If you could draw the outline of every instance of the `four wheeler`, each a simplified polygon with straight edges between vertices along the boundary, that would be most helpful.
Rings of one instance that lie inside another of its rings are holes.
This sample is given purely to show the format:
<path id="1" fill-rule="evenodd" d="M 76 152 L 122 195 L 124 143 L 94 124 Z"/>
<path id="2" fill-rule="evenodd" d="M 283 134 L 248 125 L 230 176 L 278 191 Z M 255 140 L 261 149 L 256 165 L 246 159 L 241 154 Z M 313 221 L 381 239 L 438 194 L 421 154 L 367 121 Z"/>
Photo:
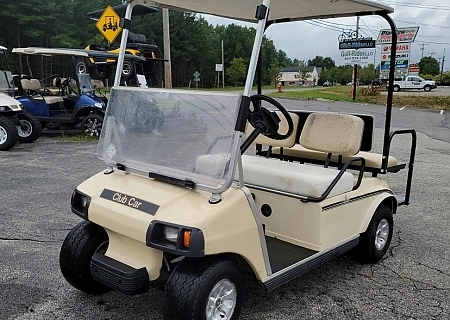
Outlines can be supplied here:
<path id="1" fill-rule="evenodd" d="M 112 289 L 130 295 L 142 294 L 152 288 L 164 288 L 164 319 L 238 319 L 244 295 L 243 273 L 248 273 L 270 290 L 350 250 L 363 261 L 374 263 L 382 259 L 388 250 L 393 234 L 393 216 L 401 205 L 408 205 L 415 151 L 415 130 L 390 131 L 393 90 L 389 86 L 383 150 L 380 154 L 371 152 L 374 119 L 370 116 L 319 112 L 288 111 L 276 100 L 261 94 L 261 81 L 257 81 L 259 94 L 251 95 L 262 40 L 267 26 L 288 21 L 376 14 L 388 21 L 392 31 L 394 52 L 397 40 L 395 24 L 389 16 L 391 8 L 371 1 L 343 0 L 287 1 L 283 0 L 237 1 L 230 3 L 217 0 L 200 1 L 160 0 L 160 6 L 210 14 L 256 23 L 256 34 L 243 95 L 219 93 L 119 87 L 117 78 L 111 92 L 98 150 L 99 156 L 106 164 L 106 169 L 80 184 L 72 194 L 71 211 L 84 219 L 69 232 L 61 247 L 60 264 L 62 275 L 73 287 L 84 292 L 98 294 Z M 409 164 L 400 163 L 390 155 L 391 139 L 400 134 L 412 135 Z M 407 188 L 404 198 L 393 193 L 385 178 L 386 174 L 398 172 L 408 168 Z M 126 19 L 130 19 L 133 6 L 146 0 L 129 0 Z M 245 153 L 256 142 L 256 156 Z M 394 60 L 391 64 L 391 85 L 395 66 Z M 122 47 L 119 59 L 123 58 L 126 49 Z M 126 40 L 128 30 L 124 28 L 122 36 Z"/>
<path id="2" fill-rule="evenodd" d="M 57 77 L 55 83 L 58 85 L 56 89 L 43 88 L 38 79 L 23 79 L 18 83 L 21 87 L 19 91 L 23 92 L 23 95 L 17 98 L 28 112 L 32 114 L 44 125 L 49 129 L 58 129 L 61 125 L 68 126 L 74 126 L 81 123 L 81 130 L 87 135 L 95 137 L 99 137 L 102 126 L 106 105 L 104 97 L 100 97 L 96 95 L 89 74 L 77 74 L 74 78 L 70 77 L 62 78 Z M 39 56 L 44 55 L 50 56 L 59 55 L 67 56 L 73 61 L 72 57 L 87 58 L 87 53 L 82 50 L 59 49 L 43 48 L 15 48 L 11 52 L 23 54 L 30 56 L 35 55 Z M 32 72 L 30 68 L 30 76 Z"/>
<path id="3" fill-rule="evenodd" d="M 135 79 L 137 74 L 145 75 L 147 83 L 153 86 L 160 85 L 161 82 L 158 76 L 157 64 L 166 61 L 163 57 L 161 52 L 158 46 L 153 44 L 148 44 L 145 35 L 129 32 L 127 40 L 126 55 L 122 68 L 122 77 L 128 84 L 134 80 L 134 85 L 139 83 L 138 79 Z M 112 67 L 116 65 L 116 59 L 108 59 L 106 65 L 96 68 L 91 68 L 80 62 L 78 70 L 89 70 L 93 77 L 100 79 L 106 79 L 110 77 L 112 72 Z M 92 44 L 85 47 L 86 50 L 103 50 L 115 55 L 119 55 L 120 47 L 112 47 L 104 41 L 100 44 Z M 135 16 L 156 13 L 159 9 L 143 4 L 135 5 L 132 15 Z M 119 5 L 113 7 L 116 13 L 123 18 L 126 10 L 126 5 Z M 98 11 L 89 12 L 88 16 L 94 19 L 98 19 L 102 14 L 104 10 L 96 10 Z M 91 57 L 88 63 L 95 63 L 95 57 Z M 140 61 L 135 59 L 137 57 L 144 58 Z M 130 56 L 134 56 L 134 59 L 130 59 Z"/>

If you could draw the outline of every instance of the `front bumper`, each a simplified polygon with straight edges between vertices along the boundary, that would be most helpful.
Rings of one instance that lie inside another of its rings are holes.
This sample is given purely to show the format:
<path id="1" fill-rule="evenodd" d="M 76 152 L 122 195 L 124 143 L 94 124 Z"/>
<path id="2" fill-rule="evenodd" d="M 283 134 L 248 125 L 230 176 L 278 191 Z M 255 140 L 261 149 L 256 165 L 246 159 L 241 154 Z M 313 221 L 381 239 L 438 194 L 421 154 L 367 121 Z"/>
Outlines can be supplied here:
<path id="1" fill-rule="evenodd" d="M 91 273 L 94 279 L 95 280 L 115 290 L 128 295 L 135 295 L 147 292 L 149 289 L 149 278 L 147 270 L 145 267 L 138 269 L 136 269 L 104 255 L 100 253 L 95 253 L 91 260 Z"/>
<path id="2" fill-rule="evenodd" d="M 17 126 L 21 124 L 20 123 L 19 119 L 17 115 L 18 112 L 16 111 L 2 111 L 1 113 L 0 111 L 0 116 L 2 116 L 9 119 L 10 120 Z"/>

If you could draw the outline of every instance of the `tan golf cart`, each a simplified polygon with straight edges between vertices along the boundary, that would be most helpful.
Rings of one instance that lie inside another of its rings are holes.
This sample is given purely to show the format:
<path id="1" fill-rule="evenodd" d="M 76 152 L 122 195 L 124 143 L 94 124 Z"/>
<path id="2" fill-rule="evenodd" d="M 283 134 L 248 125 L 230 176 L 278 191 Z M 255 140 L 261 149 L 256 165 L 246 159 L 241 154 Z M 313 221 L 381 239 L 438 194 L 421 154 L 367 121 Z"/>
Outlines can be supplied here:
<path id="1" fill-rule="evenodd" d="M 217 1 L 209 0 L 193 1 L 170 0 L 157 2 L 163 7 L 218 15 L 256 23 L 257 32 L 243 95 L 209 92 L 117 87 L 112 88 L 98 150 L 99 157 L 106 163 L 107 168 L 78 186 L 72 195 L 72 211 L 85 220 L 72 229 L 63 243 L 60 255 L 60 266 L 65 279 L 75 288 L 88 293 L 98 293 L 111 289 L 132 295 L 143 293 L 152 288 L 165 288 L 164 319 L 238 319 L 244 294 L 243 273 L 250 273 L 268 289 L 272 289 L 347 251 L 354 250 L 356 256 L 367 262 L 377 262 L 387 251 L 393 234 L 393 215 L 400 205 L 408 205 L 415 149 L 415 130 L 390 131 L 392 86 L 388 95 L 383 150 L 379 154 L 371 152 L 374 121 L 372 116 L 317 112 L 287 111 L 278 101 L 260 94 L 250 95 L 264 30 L 271 24 L 308 19 L 378 14 L 387 20 L 394 33 L 392 48 L 396 47 L 396 27 L 388 15 L 393 9 L 372 2 L 360 0 L 330 0 Z M 391 139 L 399 134 L 411 135 L 410 163 L 400 163 L 390 155 Z M 386 173 L 408 169 L 406 194 L 402 196 L 394 195 L 385 179 Z M 130 19 L 133 5 L 149 1 L 129 1 L 125 18 Z M 123 49 L 115 75 L 117 86 L 123 55 Z M 125 28 L 121 44 L 126 44 L 127 32 Z"/>

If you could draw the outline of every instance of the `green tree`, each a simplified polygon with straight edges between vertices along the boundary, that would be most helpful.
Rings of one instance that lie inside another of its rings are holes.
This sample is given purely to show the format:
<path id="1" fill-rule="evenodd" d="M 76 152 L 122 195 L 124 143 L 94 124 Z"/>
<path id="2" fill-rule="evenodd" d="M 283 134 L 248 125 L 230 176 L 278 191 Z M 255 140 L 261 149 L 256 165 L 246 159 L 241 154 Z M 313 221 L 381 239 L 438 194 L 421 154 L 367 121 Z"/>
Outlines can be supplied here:
<path id="1" fill-rule="evenodd" d="M 424 57 L 420 60 L 419 65 L 421 74 L 425 74 L 436 75 L 440 73 L 439 64 L 439 63 L 436 58 L 430 57 Z"/>
<path id="2" fill-rule="evenodd" d="M 227 70 L 226 73 L 230 80 L 235 86 L 238 84 L 242 84 L 242 81 L 245 80 L 246 72 L 247 71 L 245 63 L 243 58 L 239 57 L 240 58 L 233 58 L 230 64 L 230 66 Z"/>
<path id="3" fill-rule="evenodd" d="M 268 76 L 271 80 L 270 85 L 276 87 L 281 78 L 281 69 L 279 65 L 275 62 L 273 62 L 267 72 Z"/>
<path id="4" fill-rule="evenodd" d="M 307 65 L 309 66 L 313 66 L 325 68 L 330 69 L 336 66 L 334 60 L 331 59 L 331 57 L 325 57 L 325 58 L 321 56 L 316 56 L 314 59 L 310 60 L 308 60 Z"/>

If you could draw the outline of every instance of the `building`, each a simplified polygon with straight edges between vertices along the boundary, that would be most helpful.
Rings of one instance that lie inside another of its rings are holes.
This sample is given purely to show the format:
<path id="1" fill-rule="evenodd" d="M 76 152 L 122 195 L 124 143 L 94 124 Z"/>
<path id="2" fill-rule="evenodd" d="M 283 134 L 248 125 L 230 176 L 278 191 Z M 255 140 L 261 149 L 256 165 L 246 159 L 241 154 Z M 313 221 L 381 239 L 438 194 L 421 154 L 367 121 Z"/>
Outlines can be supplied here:
<path id="1" fill-rule="evenodd" d="M 308 71 L 305 79 L 302 79 L 300 71 L 298 67 L 288 67 L 282 68 L 281 73 L 281 77 L 280 81 L 282 86 L 298 86 L 302 85 L 309 86 L 317 86 L 320 75 L 322 68 L 313 66 L 307 66 Z"/>

